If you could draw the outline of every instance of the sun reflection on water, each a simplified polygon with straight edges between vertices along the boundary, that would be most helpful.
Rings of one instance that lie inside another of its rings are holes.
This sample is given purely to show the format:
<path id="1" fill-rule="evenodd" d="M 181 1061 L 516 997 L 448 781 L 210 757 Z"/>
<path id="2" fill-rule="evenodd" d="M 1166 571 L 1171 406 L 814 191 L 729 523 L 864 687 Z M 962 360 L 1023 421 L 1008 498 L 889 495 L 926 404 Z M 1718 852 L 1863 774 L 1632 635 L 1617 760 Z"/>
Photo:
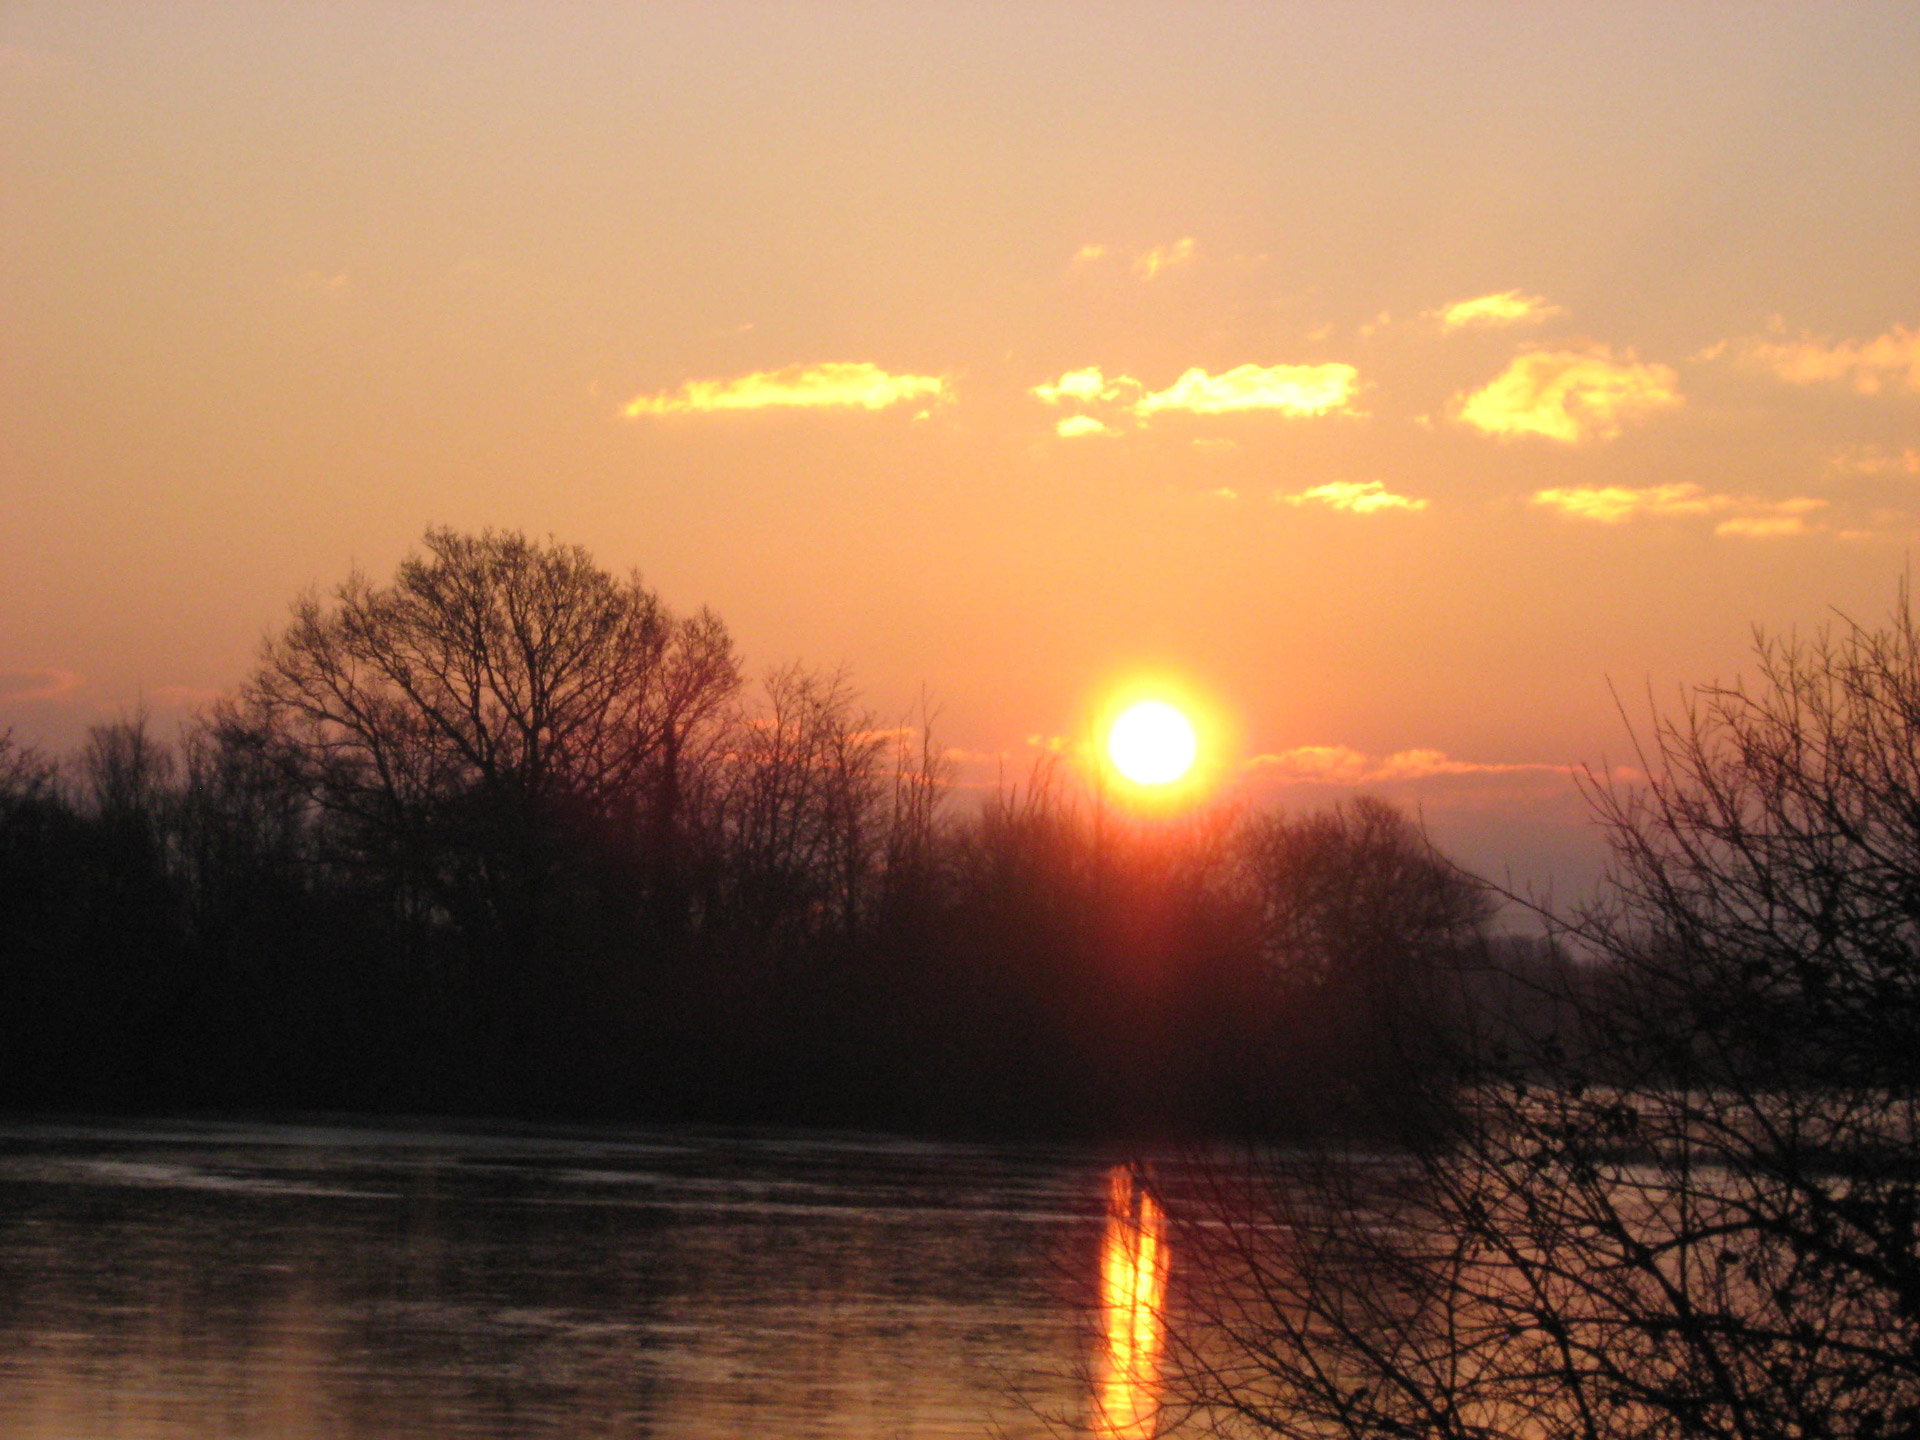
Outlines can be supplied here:
<path id="1" fill-rule="evenodd" d="M 1132 1166 L 1116 1166 L 1108 1174 L 1108 1211 L 1101 1258 L 1101 1287 L 1104 1342 L 1094 1433 L 1112 1440 L 1146 1440 L 1155 1433 L 1163 1340 L 1163 1306 L 1168 1269 L 1164 1214 Z"/>

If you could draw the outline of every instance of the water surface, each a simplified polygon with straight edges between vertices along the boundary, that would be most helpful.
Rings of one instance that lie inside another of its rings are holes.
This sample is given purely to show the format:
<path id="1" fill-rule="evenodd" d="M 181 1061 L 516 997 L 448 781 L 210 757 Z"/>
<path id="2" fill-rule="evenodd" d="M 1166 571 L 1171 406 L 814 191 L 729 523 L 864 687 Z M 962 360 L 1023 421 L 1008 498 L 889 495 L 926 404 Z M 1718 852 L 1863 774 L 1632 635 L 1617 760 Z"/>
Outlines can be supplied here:
<path id="1" fill-rule="evenodd" d="M 1115 1283 L 1116 1219 L 1141 1211 L 1102 1156 L 845 1135 L 162 1124 L 0 1124 L 0 1432 L 12 1440 L 431 1437 L 863 1437 L 1036 1436 L 1084 1426 L 1117 1382 L 1101 1329 L 1127 1336 L 1125 1363 L 1141 1374 L 1141 1282 Z"/>

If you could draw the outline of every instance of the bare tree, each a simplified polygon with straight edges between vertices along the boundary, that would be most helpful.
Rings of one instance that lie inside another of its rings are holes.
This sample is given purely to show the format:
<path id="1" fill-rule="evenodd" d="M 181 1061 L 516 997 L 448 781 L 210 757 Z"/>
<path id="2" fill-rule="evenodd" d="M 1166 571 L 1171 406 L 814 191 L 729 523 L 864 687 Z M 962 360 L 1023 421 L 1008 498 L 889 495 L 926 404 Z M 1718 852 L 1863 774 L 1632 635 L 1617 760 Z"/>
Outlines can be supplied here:
<path id="1" fill-rule="evenodd" d="M 1194 1424 L 1226 1435 L 1503 1437 L 1883 1437 L 1920 1433 L 1920 647 L 1906 597 L 1880 629 L 1844 621 L 1811 641 L 1760 639 L 1755 683 L 1702 689 L 1655 726 L 1641 756 L 1644 785 L 1592 781 L 1589 794 L 1614 851 L 1606 900 L 1568 922 L 1562 939 L 1584 957 L 1582 981 L 1556 1011 L 1568 1023 L 1525 1044 L 1510 1026 L 1459 1056 L 1448 1126 L 1396 1157 L 1291 1152 L 1233 1172 L 1207 1171 L 1184 1213 L 1224 1224 L 1186 1228 L 1191 1307 L 1177 1326 L 1181 1397 Z"/>
<path id="2" fill-rule="evenodd" d="M 57 767 L 35 748 L 18 744 L 10 728 L 0 734 L 0 806 L 10 806 L 46 796 L 53 788 Z"/>
<path id="3" fill-rule="evenodd" d="M 491 530 L 475 537 L 437 528 L 384 586 L 356 572 L 325 600 L 311 593 L 295 603 L 291 623 L 265 645 L 260 666 L 221 721 L 228 743 L 256 748 L 334 820 L 351 850 L 400 877 L 432 906 L 507 928 L 520 943 L 549 923 L 568 886 L 570 838 L 653 829 L 656 846 L 668 846 L 679 825 L 689 756 L 698 755 L 739 676 L 725 628 L 708 612 L 677 620 L 634 574 L 623 579 L 603 571 L 583 549 Z"/>
<path id="4" fill-rule="evenodd" d="M 762 929 L 851 930 L 860 922 L 876 862 L 885 786 L 879 763 L 889 739 L 872 714 L 859 708 L 845 671 L 816 671 L 794 663 L 769 672 L 764 681 L 765 709 L 737 720 L 725 801 L 732 871 L 745 919 Z"/>

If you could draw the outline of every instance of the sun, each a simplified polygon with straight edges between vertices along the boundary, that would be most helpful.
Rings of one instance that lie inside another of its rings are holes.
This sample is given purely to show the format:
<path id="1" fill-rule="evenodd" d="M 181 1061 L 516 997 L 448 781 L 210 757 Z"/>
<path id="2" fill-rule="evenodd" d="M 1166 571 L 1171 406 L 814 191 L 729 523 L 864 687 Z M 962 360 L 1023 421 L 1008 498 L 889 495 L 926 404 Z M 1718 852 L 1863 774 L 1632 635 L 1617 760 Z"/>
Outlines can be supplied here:
<path id="1" fill-rule="evenodd" d="M 1181 711 L 1163 700 L 1143 700 L 1128 707 L 1116 718 L 1107 736 L 1108 757 L 1123 776 L 1140 786 L 1164 786 L 1183 779 L 1191 769 L 1199 752 L 1195 727 Z"/>

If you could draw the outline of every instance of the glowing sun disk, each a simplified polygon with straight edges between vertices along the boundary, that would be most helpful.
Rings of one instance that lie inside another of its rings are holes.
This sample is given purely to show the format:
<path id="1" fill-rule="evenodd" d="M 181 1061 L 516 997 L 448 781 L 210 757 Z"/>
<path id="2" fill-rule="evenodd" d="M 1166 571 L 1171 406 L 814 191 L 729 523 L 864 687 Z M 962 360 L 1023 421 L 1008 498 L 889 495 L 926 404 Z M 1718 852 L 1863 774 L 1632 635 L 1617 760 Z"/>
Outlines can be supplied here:
<path id="1" fill-rule="evenodd" d="M 1185 776 L 1195 761 L 1199 744 L 1192 723 L 1177 708 L 1163 701 L 1145 700 L 1128 707 L 1114 722 L 1108 734 L 1107 751 L 1113 763 L 1123 776 L 1141 786 L 1169 785 Z"/>

